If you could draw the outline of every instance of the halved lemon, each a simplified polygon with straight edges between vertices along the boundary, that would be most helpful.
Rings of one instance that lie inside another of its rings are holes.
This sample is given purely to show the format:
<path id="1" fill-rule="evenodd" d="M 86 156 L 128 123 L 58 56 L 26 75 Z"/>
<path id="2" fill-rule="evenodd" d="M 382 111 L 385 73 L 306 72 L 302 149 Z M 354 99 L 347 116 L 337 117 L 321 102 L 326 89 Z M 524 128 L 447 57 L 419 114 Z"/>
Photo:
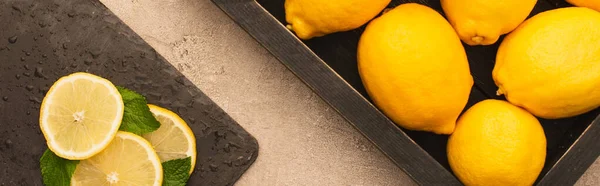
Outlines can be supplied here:
<path id="1" fill-rule="evenodd" d="M 47 142 L 48 147 L 57 155 L 63 158 L 73 160 L 79 160 L 88 158 L 98 153 L 107 147 L 118 131 L 123 116 L 124 108 L 124 103 L 118 90 L 110 81 L 92 74 L 79 72 L 61 78 L 53 84 L 43 100 L 40 110 L 40 127 Z"/>
<path id="2" fill-rule="evenodd" d="M 152 144 L 162 163 L 170 160 L 191 157 L 191 165 L 190 174 L 193 172 L 196 161 L 196 140 L 192 131 L 183 119 L 176 114 L 164 108 L 149 104 L 148 106 L 155 117 L 161 124 L 160 128 L 153 132 L 141 135 Z"/>
<path id="3" fill-rule="evenodd" d="M 105 185 L 120 186 L 140 185 L 151 186 L 161 186 L 163 179 L 163 172 L 161 163 L 159 158 L 148 141 L 141 137 L 128 132 L 119 131 L 114 139 L 107 148 L 100 153 L 88 159 L 80 161 L 75 170 L 71 179 L 71 186 L 78 186 Z"/>

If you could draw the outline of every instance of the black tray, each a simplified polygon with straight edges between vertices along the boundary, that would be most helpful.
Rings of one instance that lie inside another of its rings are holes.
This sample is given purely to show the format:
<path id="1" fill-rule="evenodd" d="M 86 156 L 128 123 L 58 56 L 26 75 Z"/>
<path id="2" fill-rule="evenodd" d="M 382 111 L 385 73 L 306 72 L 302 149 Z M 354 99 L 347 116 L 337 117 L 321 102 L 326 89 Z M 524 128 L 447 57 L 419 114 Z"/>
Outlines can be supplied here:
<path id="1" fill-rule="evenodd" d="M 359 77 L 356 62 L 356 50 L 359 37 L 365 27 L 346 32 L 336 33 L 302 42 L 285 28 L 284 0 L 212 0 L 217 5 L 318 94 L 370 140 L 397 165 L 421 185 L 461 185 L 450 170 L 446 155 L 447 136 L 406 130 L 399 128 L 384 115 L 370 102 Z M 557 120 L 540 120 L 547 136 L 547 154 L 546 163 L 536 183 L 538 185 L 573 185 L 585 171 L 596 159 L 600 153 L 600 120 L 600 108 L 585 114 L 572 118 Z M 475 83 L 466 109 L 478 101 L 490 98 L 504 99 L 495 95 L 496 87 L 491 76 L 499 41 L 496 45 L 472 47 L 465 45 Z M 543 11 L 569 5 L 564 0 L 539 0 L 530 16 Z M 414 2 L 424 4 L 433 8 L 443 14 L 439 0 L 393 0 L 389 7 L 394 7 L 405 2 Z"/>
<path id="2" fill-rule="evenodd" d="M 132 89 L 146 96 L 149 102 L 175 111 L 188 123 L 196 136 L 197 148 L 197 161 L 196 168 L 189 181 L 189 185 L 232 185 L 247 169 L 254 161 L 258 154 L 258 145 L 255 139 L 242 128 L 205 95 L 103 5 L 95 0 L 0 0 L 0 7 L 0 185 L 42 185 L 38 159 L 47 148 L 38 123 L 40 103 L 49 87 L 60 77 L 79 71 L 85 71 L 97 74 L 110 80 L 115 84 Z"/>

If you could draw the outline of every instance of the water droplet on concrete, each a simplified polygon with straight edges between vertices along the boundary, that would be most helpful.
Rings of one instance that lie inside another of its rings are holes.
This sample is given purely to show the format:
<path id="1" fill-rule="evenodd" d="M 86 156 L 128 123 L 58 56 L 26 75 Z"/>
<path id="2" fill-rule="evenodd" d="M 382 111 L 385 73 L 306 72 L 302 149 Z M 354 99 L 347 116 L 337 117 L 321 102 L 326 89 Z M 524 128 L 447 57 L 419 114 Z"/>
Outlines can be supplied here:
<path id="1" fill-rule="evenodd" d="M 25 61 L 25 57 L 21 57 L 20 59 L 21 61 Z"/>
<path id="2" fill-rule="evenodd" d="M 34 86 L 30 85 L 28 85 L 24 88 L 26 88 L 26 90 L 31 91 L 34 89 Z"/>
<path id="3" fill-rule="evenodd" d="M 90 59 L 85 59 L 84 62 L 85 65 L 91 65 L 92 64 L 92 60 Z"/>
<path id="4" fill-rule="evenodd" d="M 25 56 L 31 56 L 31 53 L 29 52 L 24 53 L 27 55 Z"/>
<path id="5" fill-rule="evenodd" d="M 21 75 L 20 74 L 16 74 L 15 77 L 16 79 L 20 79 L 21 77 Z"/>
<path id="6" fill-rule="evenodd" d="M 43 58 L 47 58 L 47 55 L 45 54 L 42 55 Z"/>
<path id="7" fill-rule="evenodd" d="M 21 74 L 25 75 L 23 76 L 30 77 L 31 75 L 31 73 L 27 72 L 25 72 Z"/>
<path id="8" fill-rule="evenodd" d="M 9 43 L 13 44 L 17 42 L 18 38 L 17 36 L 13 36 L 8 38 Z"/>
<path id="9" fill-rule="evenodd" d="M 2 99 L 5 101 L 8 101 L 10 99 L 6 96 L 5 95 Z"/>
<path id="10" fill-rule="evenodd" d="M 29 70 L 30 69 L 29 64 L 28 66 L 27 64 L 23 66 L 26 70 Z"/>
<path id="11" fill-rule="evenodd" d="M 26 115 L 30 115 L 31 113 L 32 112 L 28 111 L 27 110 Z"/>
<path id="12" fill-rule="evenodd" d="M 67 43 L 63 43 L 62 47 L 64 48 L 62 49 L 68 49 Z"/>

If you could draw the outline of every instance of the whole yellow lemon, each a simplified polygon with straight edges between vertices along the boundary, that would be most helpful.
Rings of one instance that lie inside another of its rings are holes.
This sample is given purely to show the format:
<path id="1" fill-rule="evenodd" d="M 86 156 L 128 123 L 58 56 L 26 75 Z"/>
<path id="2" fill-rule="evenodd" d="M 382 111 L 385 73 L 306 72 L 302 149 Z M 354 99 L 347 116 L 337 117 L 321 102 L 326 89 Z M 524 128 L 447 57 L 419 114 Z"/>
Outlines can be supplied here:
<path id="1" fill-rule="evenodd" d="M 521 26 L 505 38 L 498 51 L 495 65 L 492 75 L 496 84 L 499 88 L 498 94 L 504 94 L 508 101 L 527 110 L 536 116 L 549 119 L 563 118 L 578 115 L 594 109 L 600 105 L 600 13 L 587 8 L 572 7 L 552 10 L 541 13 L 524 22 Z"/>
<path id="2" fill-rule="evenodd" d="M 367 27 L 360 39 L 358 47 L 358 64 L 360 75 L 367 91 L 375 105 L 397 124 L 407 129 L 433 132 L 439 134 L 449 134 L 453 132 L 457 119 L 467 102 L 473 82 L 465 52 L 460 40 L 450 25 L 441 15 L 431 8 L 421 5 L 412 3 L 401 5 L 387 12 L 380 17 L 373 20 Z"/>
<path id="3" fill-rule="evenodd" d="M 600 11 L 600 0 L 568 0 L 566 1 L 576 6 L 585 7 L 587 7 L 595 10 Z"/>
<path id="4" fill-rule="evenodd" d="M 285 0 L 285 6 L 286 20 L 288 23 L 287 27 L 296 33 L 299 38 L 306 39 L 323 36 L 327 34 L 355 29 L 365 24 L 372 19 L 384 9 L 389 4 L 391 0 Z"/>
<path id="5" fill-rule="evenodd" d="M 441 0 L 442 7 L 448 19 L 455 29 L 463 42 L 469 45 L 489 45 L 495 43 L 501 35 L 511 32 L 513 30 L 526 19 L 536 4 L 537 0 L 449 0 Z"/>
<path id="6" fill-rule="evenodd" d="M 544 165 L 546 153 L 546 139 L 542 126 L 536 118 L 526 111 L 505 101 L 495 100 L 484 100 L 469 108 L 458 120 L 455 132 L 449 137 L 447 147 L 448 160 L 453 171 L 460 181 L 469 186 L 522 186 L 532 185 L 540 173 Z"/>

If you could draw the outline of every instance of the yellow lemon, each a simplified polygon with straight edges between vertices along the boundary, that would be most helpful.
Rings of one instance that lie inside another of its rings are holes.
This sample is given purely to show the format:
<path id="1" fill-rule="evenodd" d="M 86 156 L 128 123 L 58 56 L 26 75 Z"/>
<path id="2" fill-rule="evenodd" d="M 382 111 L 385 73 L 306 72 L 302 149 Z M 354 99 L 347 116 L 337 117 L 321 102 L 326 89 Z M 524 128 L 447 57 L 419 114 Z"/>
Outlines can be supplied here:
<path id="1" fill-rule="evenodd" d="M 71 181 L 71 186 L 85 186 L 100 185 L 123 186 L 141 185 L 150 186 L 161 186 L 163 179 L 163 169 L 158 156 L 148 141 L 143 138 L 132 133 L 119 131 L 114 139 L 107 148 L 97 155 L 82 161 L 78 164 L 72 176 Z"/>
<path id="2" fill-rule="evenodd" d="M 355 29 L 363 25 L 373 18 L 378 14 L 389 4 L 391 0 L 285 0 L 285 6 L 286 20 L 288 23 L 287 27 L 295 32 L 300 39 L 308 39 L 323 36 L 327 34 Z"/>
<path id="3" fill-rule="evenodd" d="M 552 10 L 541 13 L 524 22 L 521 26 L 505 38 L 498 51 L 495 66 L 493 70 L 493 77 L 497 86 L 499 87 L 498 94 L 504 94 L 511 103 L 524 108 L 536 116 L 549 119 L 569 117 L 581 114 L 597 108 L 600 104 L 600 12 L 585 8 L 571 7 Z"/>
<path id="4" fill-rule="evenodd" d="M 191 174 L 194 169 L 196 161 L 196 140 L 193 132 L 184 120 L 175 113 L 164 108 L 153 105 L 148 105 L 155 118 L 161 123 L 160 128 L 153 132 L 141 135 L 150 142 L 158 155 L 161 161 L 164 162 L 175 159 L 190 157 L 191 161 L 191 167 L 189 173 Z"/>
<path id="5" fill-rule="evenodd" d="M 587 7 L 595 10 L 600 11 L 600 0 L 568 0 L 566 1 L 576 6 L 585 7 Z"/>
<path id="6" fill-rule="evenodd" d="M 450 25 L 441 15 L 431 8 L 417 4 L 412 3 L 401 5 L 387 12 L 382 16 L 373 20 L 367 27 L 360 39 L 358 49 L 358 64 L 360 75 L 369 95 L 377 106 L 382 111 L 397 124 L 405 128 L 413 130 L 428 131 L 440 134 L 449 134 L 453 132 L 456 120 L 466 104 L 473 84 L 465 51 L 458 37 Z"/>
<path id="7" fill-rule="evenodd" d="M 511 32 L 513 30 L 526 19 L 536 4 L 537 0 L 504 0 L 500 1 L 488 0 L 441 0 L 442 7 L 448 19 L 462 40 L 469 45 L 489 45 L 495 43 L 501 35 Z"/>
<path id="8" fill-rule="evenodd" d="M 544 165 L 546 153 L 546 139 L 542 126 L 536 118 L 526 111 L 505 101 L 495 100 L 484 100 L 469 108 L 459 119 L 455 131 L 448 140 L 447 149 L 448 160 L 455 175 L 467 186 L 528 186 L 532 185 L 540 173 Z"/>
<path id="9" fill-rule="evenodd" d="M 124 104 L 120 94 L 115 86 L 109 81 L 103 78 L 87 73 L 78 72 L 61 78 L 54 83 L 43 100 L 40 110 L 40 127 L 46 139 L 49 148 L 57 155 L 65 159 L 76 160 L 86 159 L 98 153 L 108 146 L 116 134 L 120 126 L 124 111 Z"/>

